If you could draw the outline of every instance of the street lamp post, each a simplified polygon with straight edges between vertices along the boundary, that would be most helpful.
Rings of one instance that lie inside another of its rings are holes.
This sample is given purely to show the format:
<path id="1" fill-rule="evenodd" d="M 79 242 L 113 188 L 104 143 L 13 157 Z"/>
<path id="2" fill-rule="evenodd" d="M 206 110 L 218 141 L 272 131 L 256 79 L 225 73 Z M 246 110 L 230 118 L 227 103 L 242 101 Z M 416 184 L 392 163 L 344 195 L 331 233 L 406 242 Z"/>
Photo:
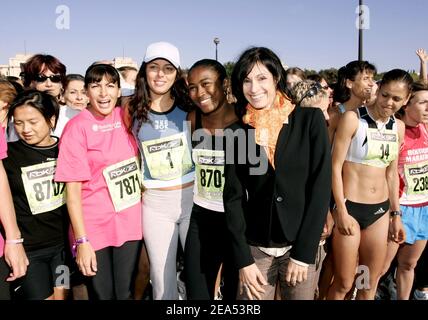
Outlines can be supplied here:
<path id="1" fill-rule="evenodd" d="M 217 47 L 220 42 L 220 39 L 217 37 L 215 37 L 213 41 L 215 45 L 215 58 L 217 62 L 218 60 L 218 52 Z"/>
<path id="2" fill-rule="evenodd" d="M 362 13 L 363 7 L 363 0 L 359 0 L 359 36 L 358 55 L 358 60 L 361 61 L 363 60 L 363 11 Z"/>

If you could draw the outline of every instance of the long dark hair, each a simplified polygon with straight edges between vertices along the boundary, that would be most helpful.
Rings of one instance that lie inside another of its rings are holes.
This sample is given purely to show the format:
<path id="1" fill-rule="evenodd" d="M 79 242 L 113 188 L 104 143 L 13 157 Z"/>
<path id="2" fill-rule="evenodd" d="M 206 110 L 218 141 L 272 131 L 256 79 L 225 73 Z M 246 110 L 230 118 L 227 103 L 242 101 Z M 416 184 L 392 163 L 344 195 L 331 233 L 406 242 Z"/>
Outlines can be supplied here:
<path id="1" fill-rule="evenodd" d="M 245 112 L 245 108 L 248 103 L 243 92 L 243 84 L 244 80 L 251 71 L 256 63 L 262 63 L 272 74 L 274 79 L 277 83 L 277 89 L 288 96 L 290 96 L 289 92 L 286 86 L 286 74 L 282 64 L 278 56 L 270 49 L 263 47 L 252 47 L 243 52 L 239 58 L 233 69 L 231 78 L 232 92 L 237 101 L 235 105 L 238 118 L 241 118 Z"/>
<path id="2" fill-rule="evenodd" d="M 148 63 L 143 62 L 137 74 L 135 92 L 128 105 L 130 113 L 132 116 L 132 123 L 136 120 L 143 123 L 148 121 L 148 113 L 151 105 L 150 90 L 147 80 L 146 68 Z M 177 68 L 176 78 L 170 92 L 172 98 L 174 98 L 176 105 L 185 111 L 188 111 L 191 104 L 188 94 L 186 82 L 183 76 L 181 69 Z"/>

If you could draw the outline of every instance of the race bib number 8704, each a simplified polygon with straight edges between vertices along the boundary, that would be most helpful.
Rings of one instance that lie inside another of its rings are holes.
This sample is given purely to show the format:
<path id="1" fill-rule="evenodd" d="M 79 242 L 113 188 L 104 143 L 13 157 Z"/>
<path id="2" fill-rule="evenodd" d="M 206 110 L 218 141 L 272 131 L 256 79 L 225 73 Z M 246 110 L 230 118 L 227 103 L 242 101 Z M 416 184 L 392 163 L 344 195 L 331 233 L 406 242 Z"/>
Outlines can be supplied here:
<path id="1" fill-rule="evenodd" d="M 65 183 L 60 182 L 56 182 L 53 180 L 56 169 L 56 160 L 21 168 L 21 175 L 26 195 L 32 214 L 34 215 L 46 212 L 51 211 L 61 206 L 65 203 Z"/>

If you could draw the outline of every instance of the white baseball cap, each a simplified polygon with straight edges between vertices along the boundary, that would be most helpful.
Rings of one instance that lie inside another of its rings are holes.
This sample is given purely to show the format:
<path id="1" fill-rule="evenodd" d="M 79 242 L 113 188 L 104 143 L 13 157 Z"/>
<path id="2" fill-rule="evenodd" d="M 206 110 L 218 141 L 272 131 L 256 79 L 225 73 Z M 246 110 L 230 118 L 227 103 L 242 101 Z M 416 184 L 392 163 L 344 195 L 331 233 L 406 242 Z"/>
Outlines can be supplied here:
<path id="1" fill-rule="evenodd" d="M 180 67 L 180 57 L 178 49 L 173 45 L 167 42 L 157 42 L 149 45 L 146 50 L 145 56 L 143 61 L 146 63 L 159 58 L 167 60 L 177 69 Z"/>

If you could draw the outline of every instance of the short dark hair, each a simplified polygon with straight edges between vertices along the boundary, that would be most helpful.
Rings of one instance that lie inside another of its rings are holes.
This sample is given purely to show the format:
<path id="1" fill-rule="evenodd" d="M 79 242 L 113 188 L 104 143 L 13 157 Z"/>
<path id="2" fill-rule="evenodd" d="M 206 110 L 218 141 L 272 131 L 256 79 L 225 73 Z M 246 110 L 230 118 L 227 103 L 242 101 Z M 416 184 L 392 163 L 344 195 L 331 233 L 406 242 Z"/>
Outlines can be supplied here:
<path id="1" fill-rule="evenodd" d="M 220 80 L 222 81 L 227 78 L 227 73 L 225 68 L 222 64 L 215 60 L 211 59 L 203 59 L 196 62 L 192 65 L 188 71 L 188 75 L 194 69 L 198 67 L 207 67 L 212 69 L 215 70 L 218 75 Z"/>
<path id="2" fill-rule="evenodd" d="M 28 87 L 35 78 L 37 76 L 42 72 L 48 69 L 52 72 L 61 76 L 61 81 L 64 88 L 65 86 L 66 68 L 64 64 L 62 64 L 60 60 L 53 56 L 44 54 L 36 54 L 27 60 L 24 66 L 24 87 Z M 42 68 L 43 64 L 45 66 L 43 70 Z"/>
<path id="3" fill-rule="evenodd" d="M 9 123 L 12 119 L 15 109 L 24 105 L 29 105 L 34 108 L 38 110 L 43 116 L 51 129 L 55 129 L 58 120 L 60 107 L 55 97 L 53 97 L 47 93 L 38 91 L 34 89 L 28 89 L 30 90 L 25 90 L 18 94 L 13 102 L 9 108 L 7 117 Z M 55 121 L 53 127 L 51 124 L 51 120 L 55 115 Z"/>
<path id="4" fill-rule="evenodd" d="M 286 76 L 284 68 L 278 56 L 271 50 L 265 47 L 253 47 L 244 51 L 239 58 L 233 69 L 231 78 L 232 92 L 237 100 L 236 105 L 236 112 L 239 118 L 245 113 L 245 108 L 248 103 L 243 92 L 243 84 L 244 80 L 251 71 L 255 64 L 259 62 L 265 66 L 273 76 L 273 77 L 277 82 L 277 89 L 290 97 L 289 91 L 286 86 Z"/>
<path id="5" fill-rule="evenodd" d="M 117 83 L 119 88 L 120 88 L 120 77 L 118 71 L 113 66 L 106 64 L 94 64 L 89 67 L 86 71 L 84 80 L 85 84 L 85 88 L 87 88 L 89 84 L 93 83 L 97 83 L 101 81 L 104 76 L 106 77 L 109 82 L 113 83 Z"/>
<path id="6" fill-rule="evenodd" d="M 338 79 L 336 84 L 334 88 L 333 97 L 334 101 L 338 102 L 343 103 L 347 101 L 351 98 L 351 93 L 350 89 L 346 85 L 346 80 L 354 81 L 358 73 L 362 73 L 365 71 L 373 73 L 375 75 L 377 71 L 375 66 L 367 61 L 362 61 L 356 60 L 350 62 L 346 65 L 342 67 L 338 70 Z"/>

